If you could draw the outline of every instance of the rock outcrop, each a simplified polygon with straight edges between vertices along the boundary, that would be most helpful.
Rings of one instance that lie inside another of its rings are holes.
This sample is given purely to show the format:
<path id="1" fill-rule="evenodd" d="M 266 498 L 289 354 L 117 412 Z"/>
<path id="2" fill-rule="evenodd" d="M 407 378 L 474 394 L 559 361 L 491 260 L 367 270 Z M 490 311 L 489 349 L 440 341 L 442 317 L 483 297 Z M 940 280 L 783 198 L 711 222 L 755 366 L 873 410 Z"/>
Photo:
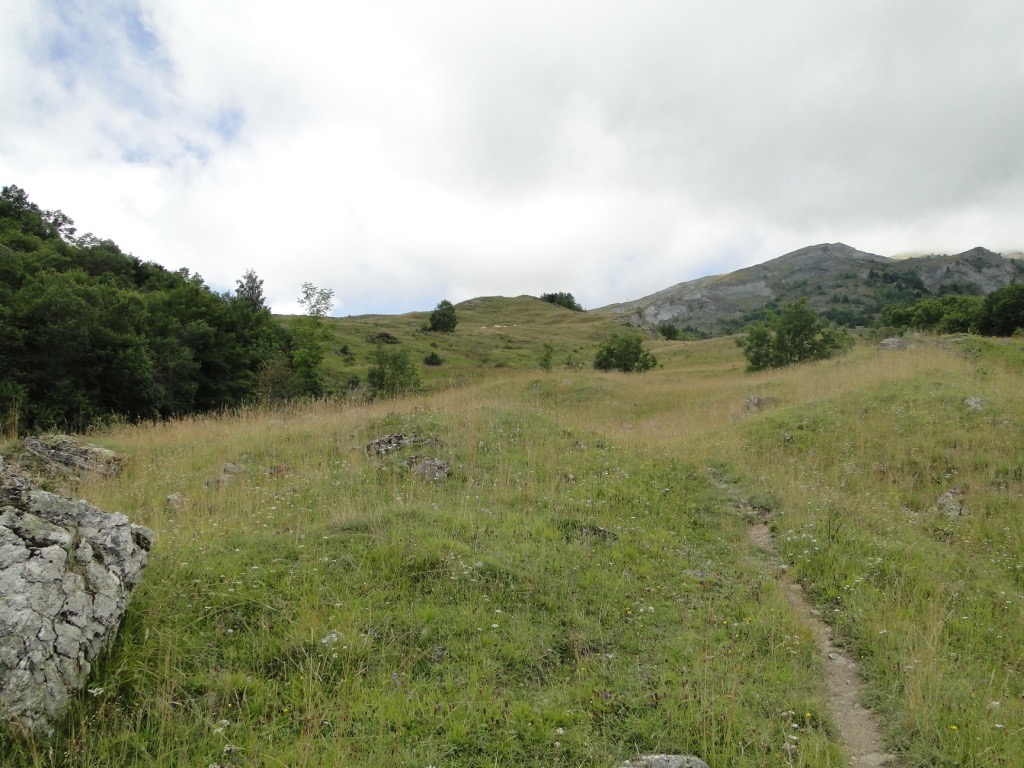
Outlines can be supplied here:
<path id="1" fill-rule="evenodd" d="M 71 696 L 86 684 L 94 659 L 110 645 L 123 617 L 131 594 L 138 584 L 155 536 L 148 528 L 132 524 L 123 514 L 108 514 L 86 502 L 68 499 L 39 489 L 0 460 L 0 718 L 35 733 L 50 733 L 54 722 L 66 711 Z"/>
<path id="2" fill-rule="evenodd" d="M 23 443 L 24 451 L 42 460 L 49 468 L 68 473 L 84 472 L 115 476 L 120 472 L 124 460 L 123 456 L 103 447 L 82 442 L 69 435 L 44 435 L 26 438 Z"/>

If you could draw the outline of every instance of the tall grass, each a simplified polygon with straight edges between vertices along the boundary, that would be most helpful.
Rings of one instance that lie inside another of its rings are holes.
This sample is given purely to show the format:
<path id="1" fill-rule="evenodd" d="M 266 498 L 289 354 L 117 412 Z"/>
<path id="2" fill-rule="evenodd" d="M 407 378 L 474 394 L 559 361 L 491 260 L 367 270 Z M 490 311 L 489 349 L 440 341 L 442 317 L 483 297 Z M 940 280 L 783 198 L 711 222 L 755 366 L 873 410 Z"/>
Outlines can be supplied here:
<path id="1" fill-rule="evenodd" d="M 99 439 L 133 458 L 119 480 L 86 482 L 78 494 L 155 528 L 158 542 L 115 649 L 50 744 L 3 739 L 10 765 L 607 766 L 646 752 L 688 752 L 715 766 L 838 766 L 846 764 L 824 704 L 821 669 L 812 638 L 781 594 L 770 563 L 749 543 L 744 516 L 711 477 L 725 473 L 772 516 L 782 557 L 866 669 L 870 704 L 883 714 L 887 737 L 906 765 L 1014 765 L 1024 730 L 1020 513 L 1022 448 L 1019 348 L 925 345 L 888 354 L 863 346 L 846 358 L 750 376 L 730 340 L 656 346 L 665 367 L 644 375 L 505 369 L 464 386 L 398 401 L 342 406 L 323 403 L 111 430 Z M 380 435 L 399 431 L 440 439 L 384 458 L 369 457 L 363 446 Z M 434 483 L 407 472 L 402 460 L 414 453 L 435 455 L 452 467 L 447 482 Z M 951 487 L 962 491 L 968 514 L 952 521 L 937 508 L 936 498 Z M 775 400 L 766 410 L 748 412 L 744 398 L 752 392 Z M 981 412 L 963 404 L 968 396 L 986 400 Z M 223 480 L 225 462 L 244 470 Z"/>

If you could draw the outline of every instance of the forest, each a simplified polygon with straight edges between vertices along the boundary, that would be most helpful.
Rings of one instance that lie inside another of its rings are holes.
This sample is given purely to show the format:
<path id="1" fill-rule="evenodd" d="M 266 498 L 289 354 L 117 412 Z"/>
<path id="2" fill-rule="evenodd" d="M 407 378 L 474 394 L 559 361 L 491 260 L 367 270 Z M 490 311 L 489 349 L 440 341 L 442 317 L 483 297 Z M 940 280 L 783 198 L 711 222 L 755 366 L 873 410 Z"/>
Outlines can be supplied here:
<path id="1" fill-rule="evenodd" d="M 20 187 L 6 185 L 0 194 L 0 418 L 7 434 L 54 428 L 81 429 L 110 418 L 134 421 L 237 406 L 258 397 L 262 373 L 274 360 L 283 360 L 291 374 L 292 337 L 264 304 L 261 281 L 251 270 L 239 280 L 234 294 L 212 291 L 200 276 L 185 268 L 175 272 L 125 253 L 113 241 L 88 234 L 77 238 L 73 220 L 60 211 L 41 210 Z"/>

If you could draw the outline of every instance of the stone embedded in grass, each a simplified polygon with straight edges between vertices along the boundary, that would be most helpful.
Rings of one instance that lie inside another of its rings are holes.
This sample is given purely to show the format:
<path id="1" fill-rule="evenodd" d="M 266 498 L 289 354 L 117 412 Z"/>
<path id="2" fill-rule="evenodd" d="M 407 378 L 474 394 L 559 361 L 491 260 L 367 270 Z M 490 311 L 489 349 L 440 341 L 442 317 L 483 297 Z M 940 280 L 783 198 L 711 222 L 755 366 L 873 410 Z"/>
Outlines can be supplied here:
<path id="1" fill-rule="evenodd" d="M 619 768 L 709 768 L 706 762 L 699 758 L 687 755 L 671 755 L 660 754 L 644 756 L 624 762 Z"/>
<path id="2" fill-rule="evenodd" d="M 123 514 L 108 514 L 91 505 L 42 491 L 0 461 L 0 718 L 33 732 L 49 734 L 55 721 L 66 711 L 75 692 L 84 688 L 94 661 L 110 644 L 126 611 L 128 600 L 140 580 L 155 535 L 147 528 L 132 524 Z"/>
<path id="3" fill-rule="evenodd" d="M 438 445 L 442 443 L 435 438 L 428 437 L 408 436 L 401 433 L 390 434 L 385 435 L 373 441 L 366 446 L 366 450 L 367 454 L 372 455 L 383 456 L 390 452 L 407 446 L 416 445 Z"/>
<path id="4" fill-rule="evenodd" d="M 975 411 L 982 411 L 985 403 L 984 398 L 968 398 L 964 400 L 964 405 L 969 409 Z"/>
<path id="5" fill-rule="evenodd" d="M 963 501 L 964 497 L 964 491 L 960 489 L 951 489 L 938 497 L 936 503 L 940 510 L 948 517 L 955 520 L 966 515 L 968 511 L 966 506 Z"/>
<path id="6" fill-rule="evenodd" d="M 403 463 L 412 473 L 426 479 L 438 482 L 446 480 L 449 472 L 449 467 L 447 463 L 439 459 L 429 457 L 417 456 L 412 456 Z"/>

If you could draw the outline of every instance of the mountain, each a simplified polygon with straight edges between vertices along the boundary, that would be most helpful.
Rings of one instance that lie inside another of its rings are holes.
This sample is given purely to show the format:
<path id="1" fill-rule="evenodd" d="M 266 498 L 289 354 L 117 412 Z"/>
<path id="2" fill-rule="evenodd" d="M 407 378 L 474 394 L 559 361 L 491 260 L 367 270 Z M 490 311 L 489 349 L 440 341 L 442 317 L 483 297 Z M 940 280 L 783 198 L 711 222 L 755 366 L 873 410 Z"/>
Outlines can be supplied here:
<path id="1" fill-rule="evenodd" d="M 664 322 L 710 335 L 733 332 L 746 323 L 759 318 L 766 310 L 806 297 L 810 306 L 827 318 L 845 326 L 871 325 L 881 308 L 889 304 L 908 304 L 928 295 L 955 294 L 985 295 L 1015 280 L 1024 279 L 1024 262 L 978 247 L 956 255 L 933 255 L 896 259 L 858 250 L 843 243 L 811 245 L 760 264 L 729 273 L 701 278 L 679 284 L 637 300 L 607 306 L 595 311 L 623 315 L 631 325 L 652 328 Z"/>

